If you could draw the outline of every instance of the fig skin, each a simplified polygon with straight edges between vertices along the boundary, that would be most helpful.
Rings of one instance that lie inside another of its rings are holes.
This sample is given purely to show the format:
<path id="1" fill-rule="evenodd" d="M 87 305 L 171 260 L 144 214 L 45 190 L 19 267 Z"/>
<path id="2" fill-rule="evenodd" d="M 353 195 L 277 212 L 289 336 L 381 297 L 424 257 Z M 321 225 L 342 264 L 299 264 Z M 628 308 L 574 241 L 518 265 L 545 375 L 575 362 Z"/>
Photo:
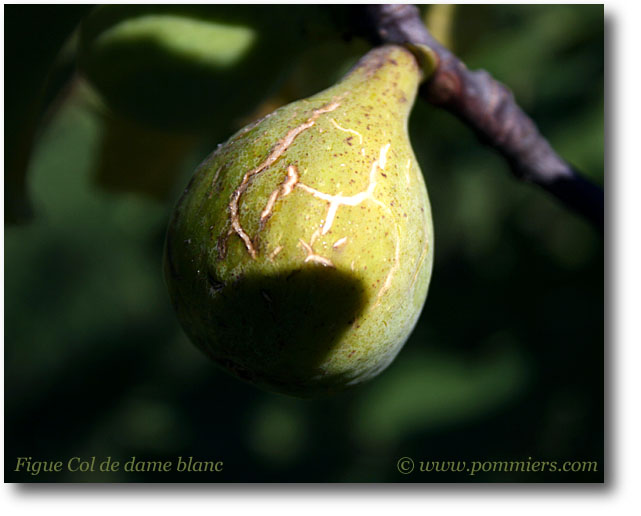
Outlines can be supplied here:
<path id="1" fill-rule="evenodd" d="M 166 238 L 164 265 L 166 282 L 180 322 L 190 339 L 220 366 L 240 378 L 266 389 L 298 397 L 316 397 L 332 394 L 376 376 L 392 362 L 414 328 L 424 304 L 431 275 L 433 256 L 432 216 L 424 180 L 408 139 L 407 122 L 422 73 L 413 54 L 403 47 L 390 45 L 369 51 L 340 83 L 311 97 L 289 104 L 239 131 L 201 163 L 177 205 Z"/>

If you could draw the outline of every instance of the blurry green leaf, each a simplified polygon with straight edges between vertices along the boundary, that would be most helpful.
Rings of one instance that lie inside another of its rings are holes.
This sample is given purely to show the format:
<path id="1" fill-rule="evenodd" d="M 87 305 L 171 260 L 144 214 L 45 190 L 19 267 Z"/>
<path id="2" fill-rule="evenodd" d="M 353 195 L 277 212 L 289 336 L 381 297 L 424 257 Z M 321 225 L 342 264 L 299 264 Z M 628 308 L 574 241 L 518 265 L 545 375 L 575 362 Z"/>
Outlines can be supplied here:
<path id="1" fill-rule="evenodd" d="M 166 200 L 175 189 L 176 179 L 180 176 L 185 159 L 198 143 L 200 138 L 192 135 L 170 132 L 146 126 L 114 114 L 105 114 L 104 119 L 104 129 L 99 152 L 96 181 L 101 186 L 107 190 L 118 192 L 128 192 L 140 194 L 159 200 Z"/>
<path id="2" fill-rule="evenodd" d="M 86 106 L 79 88 L 46 129 L 34 154 L 32 173 L 34 203 L 41 215 L 35 223 L 25 227 L 8 228 L 5 234 L 6 266 L 12 272 L 7 277 L 7 288 L 12 294 L 12 301 L 7 307 L 7 316 L 13 321 L 5 336 L 12 345 L 8 348 L 6 358 L 16 389 L 28 398 L 46 391 L 78 356 L 99 357 L 126 346 L 126 342 L 108 340 L 108 336 L 127 320 L 143 321 L 166 307 L 158 257 L 154 257 L 150 267 L 146 243 L 151 229 L 165 222 L 165 208 L 127 196 L 117 199 L 92 187 L 91 178 L 95 150 L 100 134 L 100 121 Z"/>
<path id="3" fill-rule="evenodd" d="M 5 110 L 5 221 L 9 223 L 23 222 L 31 218 L 32 212 L 26 176 L 29 165 L 32 146 L 38 130 L 38 126 L 47 104 L 43 102 L 50 70 L 56 56 L 64 43 L 80 20 L 91 6 L 27 5 L 8 5 L 4 7 L 5 19 L 5 40 L 8 44 L 5 56 Z M 50 101 L 59 84 L 45 96 Z"/>
<path id="4" fill-rule="evenodd" d="M 411 357 L 407 355 L 397 358 L 397 363 L 373 385 L 356 410 L 354 420 L 357 439 L 372 446 L 398 441 L 409 434 L 436 430 L 447 425 L 460 424 L 499 408 L 519 395 L 525 384 L 527 369 L 523 358 L 512 344 L 504 345 L 505 336 L 499 335 L 494 337 L 502 344 L 476 362 L 434 351 L 428 351 Z"/>
<path id="5" fill-rule="evenodd" d="M 264 461 L 285 464 L 292 462 L 299 456 L 304 447 L 307 430 L 300 408 L 302 404 L 299 400 L 291 400 L 278 397 L 272 397 L 256 410 L 248 424 L 250 446 Z"/>
<path id="6" fill-rule="evenodd" d="M 596 102 L 578 114 L 570 120 L 559 120 L 558 127 L 550 136 L 555 143 L 556 150 L 585 175 L 598 184 L 603 184 L 604 160 L 604 113 L 603 98 L 600 102 Z"/>
<path id="7" fill-rule="evenodd" d="M 185 430 L 181 424 L 180 416 L 172 405 L 161 400 L 139 399 L 134 398 L 126 401 L 119 409 L 106 430 L 114 436 L 123 447 L 138 450 L 142 453 L 157 452 L 173 448 L 179 448 L 185 436 Z"/>

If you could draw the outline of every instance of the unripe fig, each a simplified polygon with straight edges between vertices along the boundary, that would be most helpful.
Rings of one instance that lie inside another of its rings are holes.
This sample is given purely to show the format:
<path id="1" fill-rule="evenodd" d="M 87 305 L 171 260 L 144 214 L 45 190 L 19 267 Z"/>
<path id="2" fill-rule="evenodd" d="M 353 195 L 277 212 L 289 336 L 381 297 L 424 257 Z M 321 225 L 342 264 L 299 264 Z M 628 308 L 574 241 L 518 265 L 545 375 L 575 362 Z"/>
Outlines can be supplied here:
<path id="1" fill-rule="evenodd" d="M 164 264 L 166 281 L 177 315 L 190 339 L 215 362 L 238 377 L 268 389 L 300 397 L 325 396 L 373 377 L 389 365 L 410 335 L 426 299 L 433 258 L 432 220 L 426 188 L 408 138 L 407 121 L 422 73 L 413 54 L 401 46 L 385 46 L 370 51 L 340 83 L 313 96 L 285 106 L 236 133 L 201 164 L 178 203 L 167 233 Z"/>
<path id="2" fill-rule="evenodd" d="M 164 129 L 195 132 L 224 130 L 226 135 L 234 119 L 245 116 L 277 87 L 305 43 L 301 20 L 308 12 L 302 6 L 218 5 L 104 5 L 95 9 L 82 25 L 80 41 L 80 65 L 84 74 L 98 91 L 109 108 L 121 116 Z"/>

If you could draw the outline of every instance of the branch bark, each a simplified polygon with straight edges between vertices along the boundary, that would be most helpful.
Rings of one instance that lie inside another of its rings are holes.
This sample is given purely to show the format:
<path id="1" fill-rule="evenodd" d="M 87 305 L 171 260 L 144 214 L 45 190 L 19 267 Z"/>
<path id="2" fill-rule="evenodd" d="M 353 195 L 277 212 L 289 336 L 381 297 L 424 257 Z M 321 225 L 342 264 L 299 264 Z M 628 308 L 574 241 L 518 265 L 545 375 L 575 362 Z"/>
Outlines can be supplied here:
<path id="1" fill-rule="evenodd" d="M 357 30 L 375 44 L 395 43 L 400 44 L 410 43 L 427 45 L 436 53 L 439 63 L 433 76 L 422 85 L 419 93 L 422 98 L 434 105 L 449 111 L 474 130 L 481 142 L 493 148 L 505 158 L 515 177 L 539 186 L 555 197 L 566 206 L 588 219 L 602 232 L 604 224 L 604 195 L 602 189 L 588 180 L 557 154 L 546 139 L 541 135 L 534 123 L 516 103 L 512 93 L 507 87 L 492 78 L 485 70 L 471 71 L 450 51 L 433 38 L 423 23 L 416 6 L 403 4 L 355 6 L 354 23 Z"/>

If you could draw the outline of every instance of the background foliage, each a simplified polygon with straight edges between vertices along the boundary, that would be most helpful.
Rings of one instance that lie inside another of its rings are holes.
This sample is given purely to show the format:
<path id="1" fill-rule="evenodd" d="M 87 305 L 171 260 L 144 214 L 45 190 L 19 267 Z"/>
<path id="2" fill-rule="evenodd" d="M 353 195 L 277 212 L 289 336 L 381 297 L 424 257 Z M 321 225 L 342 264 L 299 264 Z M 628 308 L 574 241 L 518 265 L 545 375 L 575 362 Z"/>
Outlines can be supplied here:
<path id="1" fill-rule="evenodd" d="M 5 479 L 25 481 L 12 472 L 17 455 L 62 461 L 74 456 L 169 460 L 180 456 L 225 461 L 225 475 L 135 473 L 39 475 L 36 481 L 519 481 L 599 481 L 603 474 L 603 241 L 591 227 L 538 190 L 512 180 L 505 164 L 454 118 L 418 100 L 410 122 L 410 136 L 426 179 L 433 208 L 436 240 L 434 273 L 427 302 L 417 328 L 393 365 L 376 380 L 325 401 L 302 401 L 260 391 L 220 372 L 184 336 L 173 314 L 162 279 L 160 261 L 165 229 L 174 202 L 198 163 L 220 142 L 211 135 L 230 134 L 248 120 L 196 134 L 176 133 L 114 117 L 105 111 L 96 93 L 77 73 L 40 124 L 26 178 L 34 216 L 29 223 L 5 226 Z M 485 68 L 514 91 L 516 97 L 560 154 L 598 183 L 603 183 L 603 6 L 457 6 L 452 26 L 453 49 L 470 68 Z M 336 37 L 316 37 L 279 88 L 253 115 L 330 85 L 368 46 Z M 399 475 L 395 463 L 402 455 L 424 460 L 598 460 L 598 474 L 514 473 Z M 8 31 L 5 41 L 8 62 L 21 56 Z M 70 40 L 60 69 L 73 69 L 74 39 Z M 23 15 L 15 5 L 5 7 L 6 25 Z M 6 87 L 19 89 L 21 77 L 6 76 Z"/>

